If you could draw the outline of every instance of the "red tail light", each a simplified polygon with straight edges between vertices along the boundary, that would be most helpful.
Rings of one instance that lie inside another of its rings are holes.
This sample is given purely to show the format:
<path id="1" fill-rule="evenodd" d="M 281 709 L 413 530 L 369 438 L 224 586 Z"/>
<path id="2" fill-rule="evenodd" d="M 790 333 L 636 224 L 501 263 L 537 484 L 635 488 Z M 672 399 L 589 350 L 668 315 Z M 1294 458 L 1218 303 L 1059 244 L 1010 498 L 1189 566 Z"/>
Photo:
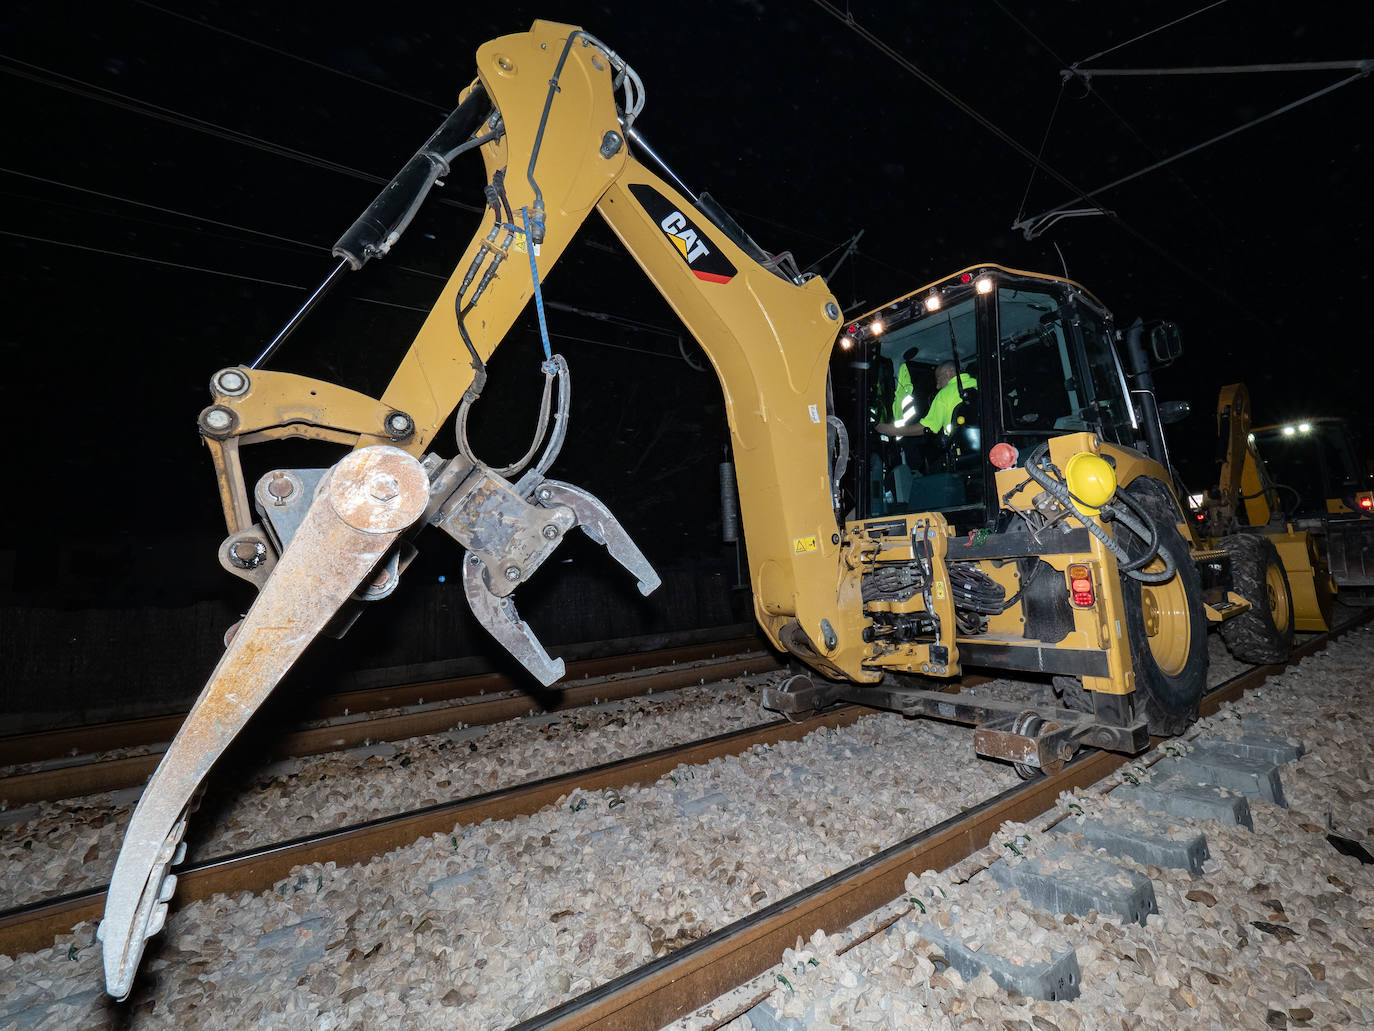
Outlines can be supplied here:
<path id="1" fill-rule="evenodd" d="M 1089 567 L 1083 564 L 1073 564 L 1068 567 L 1067 572 L 1071 597 L 1071 603 L 1076 607 L 1084 608 L 1091 607 L 1095 601 L 1093 584 Z"/>
<path id="2" fill-rule="evenodd" d="M 1374 495 L 1370 494 L 1360 494 L 1357 499 L 1357 503 L 1362 510 L 1369 511 L 1374 511 Z"/>

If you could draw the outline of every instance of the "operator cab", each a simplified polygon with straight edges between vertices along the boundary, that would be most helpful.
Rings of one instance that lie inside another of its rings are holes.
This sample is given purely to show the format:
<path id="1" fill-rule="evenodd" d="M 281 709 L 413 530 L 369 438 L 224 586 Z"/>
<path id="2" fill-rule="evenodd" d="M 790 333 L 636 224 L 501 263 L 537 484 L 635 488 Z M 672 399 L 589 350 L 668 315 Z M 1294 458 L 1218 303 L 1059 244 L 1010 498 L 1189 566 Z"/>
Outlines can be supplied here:
<path id="1" fill-rule="evenodd" d="M 1266 465 L 1270 478 L 1280 487 L 1282 504 L 1293 507 L 1291 514 L 1300 519 L 1316 519 L 1335 514 L 1374 515 L 1374 477 L 1360 467 L 1344 421 L 1334 417 L 1321 417 L 1280 425 L 1257 427 L 1252 432 L 1252 442 Z"/>
<path id="2" fill-rule="evenodd" d="M 853 458 L 845 487 L 853 518 L 939 510 L 961 532 L 993 525 L 998 509 L 988 451 L 1000 441 L 1014 446 L 1023 460 L 1035 446 L 1061 434 L 1088 430 L 1108 442 L 1138 447 L 1139 426 L 1114 346 L 1111 314 L 1083 288 L 1067 280 L 983 264 L 915 291 L 847 324 L 832 364 L 838 413 L 848 426 Z M 943 366 L 960 374 L 940 400 L 936 383 Z M 924 418 L 927 432 L 905 436 L 899 430 Z M 900 428 L 895 436 L 879 429 L 891 424 Z"/>

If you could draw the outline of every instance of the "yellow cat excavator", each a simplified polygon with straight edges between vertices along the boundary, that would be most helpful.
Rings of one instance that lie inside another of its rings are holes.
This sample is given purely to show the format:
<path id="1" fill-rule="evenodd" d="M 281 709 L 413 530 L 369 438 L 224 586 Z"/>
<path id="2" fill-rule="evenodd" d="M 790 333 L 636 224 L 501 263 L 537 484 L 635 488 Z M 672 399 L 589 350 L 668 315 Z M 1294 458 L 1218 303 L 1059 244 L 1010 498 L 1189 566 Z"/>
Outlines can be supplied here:
<path id="1" fill-rule="evenodd" d="M 124 837 L 100 930 L 108 992 L 128 996 L 146 940 L 163 926 L 197 793 L 212 765 L 318 633 L 344 631 L 361 610 L 397 590 L 423 527 L 435 526 L 463 546 L 462 588 L 478 621 L 544 685 L 564 673 L 516 611 L 513 594 L 579 526 L 651 592 L 659 582 L 651 564 L 597 497 L 548 475 L 569 427 L 569 364 L 545 347 L 542 415 L 528 454 L 506 469 L 483 464 L 467 443 L 493 352 L 531 298 L 544 331 L 540 284 L 593 209 L 601 215 L 708 354 L 724 391 L 757 617 L 769 639 L 798 663 L 765 703 L 793 717 L 841 699 L 975 723 L 978 752 L 1015 763 L 1026 776 L 1057 768 L 1085 745 L 1136 752 L 1152 732 L 1176 733 L 1194 718 L 1206 678 L 1206 624 L 1250 609 L 1230 588 L 1227 555 L 1196 552 L 1150 421 L 1143 420 L 1113 349 L 1111 316 L 1087 291 L 1067 281 L 985 264 L 954 274 L 847 326 L 826 283 L 756 244 L 713 199 L 684 186 L 637 131 L 645 93 L 636 72 L 602 41 L 572 26 L 542 22 L 478 48 L 475 79 L 448 118 L 333 247 L 339 265 L 256 361 L 216 372 L 198 426 L 213 462 L 229 532 L 219 551 L 223 566 L 259 592 L 141 798 Z M 479 150 L 487 175 L 482 222 L 381 398 L 265 367 L 274 350 L 335 281 L 392 250 L 431 187 L 468 150 Z M 974 372 L 948 425 L 937 429 L 889 499 L 883 444 L 865 377 L 881 370 L 884 319 L 919 357 Z M 1070 691 L 1068 707 L 1046 709 L 963 699 L 928 688 L 970 666 L 1043 672 Z M 343 455 L 328 469 L 278 468 L 246 484 L 241 449 L 290 437 L 333 443 Z M 457 454 L 444 458 L 432 446 L 456 409 Z M 1177 350 L 1177 336 L 1158 326 L 1148 339 L 1165 358 Z"/>

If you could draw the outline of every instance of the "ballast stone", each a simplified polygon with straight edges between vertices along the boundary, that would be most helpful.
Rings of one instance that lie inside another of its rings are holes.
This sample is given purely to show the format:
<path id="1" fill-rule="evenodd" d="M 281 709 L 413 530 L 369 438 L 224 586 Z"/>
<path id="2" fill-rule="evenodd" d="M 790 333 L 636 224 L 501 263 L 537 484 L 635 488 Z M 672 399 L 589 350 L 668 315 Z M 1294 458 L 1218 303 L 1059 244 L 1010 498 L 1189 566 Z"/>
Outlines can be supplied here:
<path id="1" fill-rule="evenodd" d="M 1161 812 L 1184 819 L 1215 819 L 1227 824 L 1243 826 L 1253 831 L 1253 821 L 1246 798 L 1215 787 L 1192 784 L 1177 780 L 1154 782 L 1157 786 L 1138 785 L 1119 788 L 1125 798 L 1152 812 Z"/>
<path id="2" fill-rule="evenodd" d="M 800 1017 L 785 1017 L 766 1000 L 755 1005 L 745 1013 L 756 1031 L 806 1031 L 816 1019 L 818 1011 L 825 1014 L 830 1011 L 829 1000 L 835 993 L 813 1000 L 805 1009 Z M 861 973 L 856 975 L 858 986 L 862 986 L 868 979 Z"/>
<path id="3" fill-rule="evenodd" d="M 688 791 L 673 791 L 674 804 L 680 815 L 687 817 L 693 817 L 702 815 L 717 807 L 725 808 L 729 802 L 725 795 L 719 792 L 714 792 L 695 798 L 688 797 Z"/>
<path id="4" fill-rule="evenodd" d="M 1013 865 L 1004 860 L 993 863 L 986 871 L 1004 890 L 1016 889 L 1032 906 L 1053 913 L 1087 914 L 1092 911 L 1119 916 L 1123 920 L 1144 926 L 1149 915 L 1158 911 L 1153 882 L 1147 877 L 1095 856 L 1075 851 L 1062 845 Z"/>
<path id="5" fill-rule="evenodd" d="M 1080 821 L 1072 819 L 1062 821 L 1051 828 L 1053 833 L 1081 835 L 1085 844 L 1091 849 L 1102 850 L 1113 856 L 1130 858 L 1144 865 L 1188 870 L 1194 876 L 1201 876 L 1203 863 L 1209 856 L 1205 834 L 1197 833 L 1181 839 L 1167 837 L 1168 826 L 1161 824 L 1154 829 L 1146 829 L 1123 822 L 1089 818 Z"/>
<path id="6" fill-rule="evenodd" d="M 432 882 L 427 887 L 427 893 L 431 895 L 465 886 L 478 877 L 485 876 L 487 871 L 485 865 L 479 865 L 472 868 L 455 873 Z"/>
<path id="7" fill-rule="evenodd" d="M 985 947 L 975 952 L 967 947 L 959 936 L 959 923 L 953 921 L 949 929 L 942 929 L 932 922 L 917 923 L 908 917 L 895 923 L 888 934 L 901 934 L 910 929 L 933 944 L 965 981 L 972 981 L 985 966 L 993 980 L 1005 990 L 1018 992 L 1027 997 L 1051 1001 L 1072 1000 L 1080 994 L 1081 973 L 1075 949 L 1071 946 L 1056 954 L 1047 962 L 1025 964 L 1014 962 L 1012 957 L 1000 955 Z"/>
<path id="8" fill-rule="evenodd" d="M 258 942 L 258 953 L 271 949 L 280 952 L 286 962 L 286 967 L 291 977 L 299 977 L 305 974 L 308 967 L 325 959 L 327 936 L 319 932 L 326 926 L 327 917 L 320 915 L 310 916 L 295 923 L 281 927 L 261 935 Z"/>

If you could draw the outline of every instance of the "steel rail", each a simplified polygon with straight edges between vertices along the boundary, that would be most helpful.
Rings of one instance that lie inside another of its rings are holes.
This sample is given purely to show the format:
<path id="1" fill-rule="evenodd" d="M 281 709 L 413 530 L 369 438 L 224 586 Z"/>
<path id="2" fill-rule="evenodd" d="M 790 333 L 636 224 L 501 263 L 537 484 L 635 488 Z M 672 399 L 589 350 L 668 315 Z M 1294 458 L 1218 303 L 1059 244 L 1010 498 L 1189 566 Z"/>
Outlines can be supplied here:
<path id="1" fill-rule="evenodd" d="M 173 909 L 222 893 L 265 891 L 299 865 L 332 861 L 342 866 L 360 863 L 435 833 L 450 833 L 455 826 L 532 814 L 578 788 L 591 791 L 652 782 L 680 765 L 699 765 L 719 757 L 739 754 L 757 745 L 801 738 L 818 729 L 848 726 L 870 711 L 858 706 L 844 706 L 796 723 L 781 720 L 479 795 L 439 804 L 179 868 Z M 54 938 L 84 921 L 98 919 L 105 905 L 105 890 L 92 890 L 34 903 L 0 913 L 0 955 L 12 956 L 50 946 Z"/>
<path id="2" fill-rule="evenodd" d="M 602 701 L 610 701 L 779 669 L 780 661 L 773 653 L 759 649 L 737 658 L 702 659 L 669 667 L 590 677 L 559 690 L 557 703 L 545 706 L 518 691 L 497 696 L 475 695 L 466 700 L 403 713 L 339 721 L 282 735 L 269 745 L 273 759 L 310 756 L 358 746 L 368 742 L 400 740 L 448 731 L 459 725 L 490 725 L 523 716 L 537 709 L 547 712 L 561 711 Z M 99 758 L 0 778 L 0 796 L 11 806 L 57 800 L 142 785 L 156 768 L 165 748 L 160 747 L 140 755 L 115 758 Z"/>
<path id="3" fill-rule="evenodd" d="M 783 950 L 820 929 L 832 935 L 901 895 L 907 874 L 948 868 L 982 848 L 1004 821 L 1026 822 L 1049 811 L 1062 791 L 1090 786 L 1137 757 L 1097 751 L 1081 753 L 1056 775 L 1041 777 L 1005 791 L 856 864 L 709 935 L 513 1027 L 510 1031 L 628 1031 L 662 1027 L 708 1004 L 774 966 Z M 1200 704 L 1200 716 L 1214 715 L 1223 703 L 1233 700 L 1374 617 L 1373 611 L 1295 647 L 1286 663 L 1252 667 L 1207 693 Z M 746 1011 L 766 994 L 730 1014 L 724 1023 Z"/>
<path id="4" fill-rule="evenodd" d="M 170 742 L 186 717 L 185 711 L 170 714 L 29 733 L 0 736 L 0 754 L 10 766 L 69 756 Z M 441 702 L 521 690 L 526 681 L 496 671 L 422 680 L 386 687 L 358 689 L 330 694 L 310 703 L 305 719 L 310 720 L 434 702 Z M 564 687 L 576 680 L 613 677 L 656 667 L 721 658 L 762 649 L 762 639 L 757 634 L 587 659 L 568 661 Z"/>

